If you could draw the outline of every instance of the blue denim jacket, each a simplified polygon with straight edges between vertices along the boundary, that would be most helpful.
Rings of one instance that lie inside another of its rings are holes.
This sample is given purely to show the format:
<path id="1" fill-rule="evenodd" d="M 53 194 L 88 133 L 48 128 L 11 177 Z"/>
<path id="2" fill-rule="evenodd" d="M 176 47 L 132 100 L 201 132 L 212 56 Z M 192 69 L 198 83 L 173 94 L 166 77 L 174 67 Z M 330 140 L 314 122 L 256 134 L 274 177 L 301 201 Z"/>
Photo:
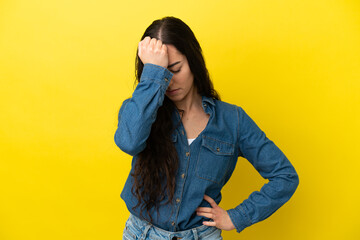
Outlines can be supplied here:
<path id="1" fill-rule="evenodd" d="M 246 158 L 260 174 L 264 178 L 270 180 L 258 191 L 254 191 L 248 198 L 232 209 L 226 210 L 238 232 L 251 225 L 268 217 L 289 200 L 297 188 L 299 181 L 298 176 L 293 166 L 282 152 L 240 107 L 202 96 L 203 109 L 210 116 L 207 126 L 189 146 L 184 126 L 180 123 L 172 136 L 172 140 L 176 148 L 179 158 L 179 164 L 176 179 L 176 185 L 174 199 L 172 204 L 160 205 L 159 215 L 154 211 L 152 216 L 154 225 L 168 231 L 181 231 L 200 226 L 205 217 L 196 215 L 196 208 L 200 206 L 211 207 L 203 198 L 205 194 L 214 199 L 218 205 L 221 200 L 221 189 L 232 175 L 239 156 Z M 158 108 L 162 105 L 166 90 L 172 77 L 172 72 L 162 67 L 151 64 L 145 64 L 140 81 L 131 97 L 123 102 L 118 115 L 118 127 L 114 136 L 116 145 L 123 151 L 133 156 L 131 173 L 132 172 L 138 155 L 145 147 L 152 125 L 155 121 Z M 129 174 L 121 195 L 131 213 L 139 217 L 139 207 L 134 210 L 132 208 L 137 204 L 137 200 L 131 191 L 133 179 Z M 174 127 L 180 120 L 179 112 L 175 110 L 173 116 Z"/>

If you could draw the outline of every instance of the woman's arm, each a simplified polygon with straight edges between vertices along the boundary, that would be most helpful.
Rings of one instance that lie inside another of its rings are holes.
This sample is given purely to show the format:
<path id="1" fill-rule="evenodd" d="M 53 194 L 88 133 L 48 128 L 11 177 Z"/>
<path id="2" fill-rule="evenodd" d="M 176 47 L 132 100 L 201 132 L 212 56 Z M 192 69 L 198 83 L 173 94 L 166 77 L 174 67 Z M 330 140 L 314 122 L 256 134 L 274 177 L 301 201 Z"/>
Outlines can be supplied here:
<path id="1" fill-rule="evenodd" d="M 140 81 L 133 93 L 132 97 L 124 101 L 120 109 L 118 117 L 118 126 L 114 138 L 117 145 L 121 150 L 133 156 L 141 152 L 145 148 L 147 139 L 150 134 L 152 124 L 155 122 L 158 108 L 162 105 L 166 90 L 172 77 L 172 73 L 167 69 L 157 65 L 147 63 L 144 66 Z"/>
<path id="2" fill-rule="evenodd" d="M 299 178 L 294 168 L 288 159 L 276 145 L 272 141 L 267 138 L 265 134 L 245 112 L 242 108 L 238 107 L 239 125 L 239 129 L 238 138 L 240 154 L 250 162 L 260 174 L 264 178 L 270 180 L 259 191 L 255 191 L 245 200 L 235 208 L 227 211 L 238 232 L 251 225 L 267 218 L 272 214 L 286 202 L 288 201 L 295 191 L 299 183 Z"/>
<path id="3" fill-rule="evenodd" d="M 286 157 L 276 145 L 266 137 L 266 135 L 244 111 L 244 110 L 238 107 L 238 139 L 240 156 L 245 157 L 256 169 L 263 177 L 270 181 L 262 187 L 260 191 L 253 192 L 248 198 L 235 208 L 227 211 L 218 206 L 214 200 L 208 196 L 203 197 L 212 207 L 201 207 L 197 208 L 197 214 L 212 219 L 212 221 L 207 221 L 203 222 L 204 225 L 213 226 L 225 230 L 231 230 L 235 228 L 240 233 L 243 229 L 268 217 L 289 200 L 297 188 L 299 181 L 298 176 L 294 168 Z"/>
<path id="4" fill-rule="evenodd" d="M 114 136 L 115 142 L 120 149 L 133 156 L 141 152 L 146 147 L 146 141 L 150 134 L 152 124 L 155 122 L 158 109 L 163 103 L 165 93 L 168 86 L 173 75 L 167 68 L 168 62 L 167 46 L 160 41 L 154 38 L 146 37 L 139 43 L 138 50 L 138 55 L 144 65 L 139 84 L 137 86 L 131 98 L 124 101 L 120 109 L 118 117 L 118 127 Z"/>

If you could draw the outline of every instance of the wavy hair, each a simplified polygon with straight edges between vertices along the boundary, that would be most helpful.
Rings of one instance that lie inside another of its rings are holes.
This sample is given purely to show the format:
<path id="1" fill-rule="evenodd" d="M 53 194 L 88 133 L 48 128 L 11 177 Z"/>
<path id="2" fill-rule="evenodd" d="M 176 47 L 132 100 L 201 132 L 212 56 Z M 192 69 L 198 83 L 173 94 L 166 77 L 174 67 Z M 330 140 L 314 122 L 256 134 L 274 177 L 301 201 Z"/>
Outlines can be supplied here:
<path id="1" fill-rule="evenodd" d="M 141 214 L 146 211 L 152 221 L 150 211 L 155 207 L 156 211 L 161 204 L 173 203 L 175 187 L 175 177 L 177 172 L 179 159 L 174 145 L 171 139 L 171 135 L 180 122 L 174 126 L 171 119 L 172 113 L 176 108 L 172 101 L 165 95 L 163 104 L 158 110 L 156 119 L 152 126 L 150 134 L 147 140 L 145 149 L 139 154 L 132 174 L 134 181 L 132 188 L 132 193 L 136 196 L 138 203 L 134 208 L 141 207 Z M 154 21 L 146 30 L 141 38 L 142 41 L 146 36 L 160 40 L 165 44 L 172 45 L 187 58 L 190 69 L 194 77 L 194 85 L 201 96 L 210 97 L 214 99 L 220 99 L 220 97 L 213 87 L 205 62 L 200 45 L 191 29 L 180 19 L 173 17 L 166 17 Z M 144 65 L 136 53 L 135 68 L 136 83 L 140 82 L 141 75 Z M 184 111 L 177 109 L 181 112 Z M 166 202 L 163 201 L 167 198 Z"/>

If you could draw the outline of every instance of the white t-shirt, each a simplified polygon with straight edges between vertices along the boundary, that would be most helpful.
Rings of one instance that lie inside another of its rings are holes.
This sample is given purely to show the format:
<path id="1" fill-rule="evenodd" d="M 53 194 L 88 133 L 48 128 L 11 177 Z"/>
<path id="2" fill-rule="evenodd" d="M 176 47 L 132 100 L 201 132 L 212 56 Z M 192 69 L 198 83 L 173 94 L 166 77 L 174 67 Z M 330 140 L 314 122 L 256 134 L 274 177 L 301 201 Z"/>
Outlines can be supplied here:
<path id="1" fill-rule="evenodd" d="M 190 145 L 195 139 L 195 138 L 191 139 L 188 139 L 188 144 Z"/>

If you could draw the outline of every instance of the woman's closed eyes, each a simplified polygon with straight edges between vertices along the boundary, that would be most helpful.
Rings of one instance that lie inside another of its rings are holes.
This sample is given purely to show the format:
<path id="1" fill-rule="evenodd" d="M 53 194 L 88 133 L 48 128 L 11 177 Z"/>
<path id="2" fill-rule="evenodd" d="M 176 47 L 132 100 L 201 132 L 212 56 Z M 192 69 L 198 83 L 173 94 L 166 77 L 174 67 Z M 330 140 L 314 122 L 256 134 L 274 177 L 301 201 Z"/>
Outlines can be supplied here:
<path id="1" fill-rule="evenodd" d="M 176 70 L 169 70 L 173 73 L 177 73 L 180 72 L 181 68 L 180 69 L 175 71 Z"/>

